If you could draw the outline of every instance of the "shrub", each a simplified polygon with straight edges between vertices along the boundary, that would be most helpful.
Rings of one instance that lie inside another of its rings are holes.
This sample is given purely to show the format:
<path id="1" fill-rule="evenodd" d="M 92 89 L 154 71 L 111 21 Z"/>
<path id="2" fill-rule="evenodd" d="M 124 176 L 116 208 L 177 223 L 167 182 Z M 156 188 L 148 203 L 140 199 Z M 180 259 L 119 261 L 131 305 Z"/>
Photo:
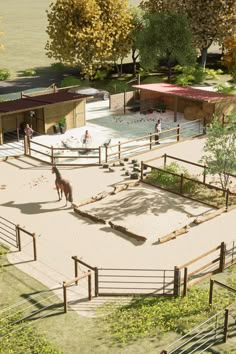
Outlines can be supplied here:
<path id="1" fill-rule="evenodd" d="M 71 76 L 69 76 L 65 78 L 61 81 L 60 86 L 61 87 L 76 86 L 76 85 L 81 86 L 79 85 L 84 84 L 84 81 L 83 81 L 78 78 Z"/>
<path id="2" fill-rule="evenodd" d="M 0 81 L 2 81 L 6 80 L 10 78 L 10 71 L 7 69 L 0 69 Z"/>
<path id="3" fill-rule="evenodd" d="M 204 69 L 198 66 L 195 67 L 191 66 L 182 66 L 178 65 L 174 68 L 177 73 L 176 82 L 176 83 L 183 86 L 186 86 L 190 84 L 199 84 L 203 82 L 204 80 L 208 79 L 217 78 L 218 74 L 222 74 L 222 70 L 218 69 L 219 70 L 209 69 Z"/>
<path id="4" fill-rule="evenodd" d="M 35 76 L 36 75 L 36 71 L 34 69 L 30 68 L 31 69 L 27 69 L 23 71 L 23 75 L 26 76 Z"/>
<path id="5" fill-rule="evenodd" d="M 172 162 L 171 164 L 166 166 L 163 170 L 157 170 L 153 169 L 147 178 L 147 182 L 148 182 L 165 187 L 166 187 L 174 191 L 179 192 L 180 188 L 180 177 L 182 173 L 184 177 L 191 178 L 191 176 L 187 170 L 181 166 L 179 166 L 176 162 Z M 183 189 L 183 193 L 192 193 L 195 191 L 196 187 L 196 183 L 190 180 L 184 180 Z"/>
<path id="6" fill-rule="evenodd" d="M 52 69 L 57 72 L 62 72 L 66 69 L 65 68 L 64 64 L 63 64 L 59 62 L 57 63 L 52 63 L 51 66 Z"/>
<path id="7" fill-rule="evenodd" d="M 103 80 L 107 78 L 108 76 L 108 70 L 104 69 L 100 69 L 99 71 L 98 69 L 94 77 L 95 80 Z"/>

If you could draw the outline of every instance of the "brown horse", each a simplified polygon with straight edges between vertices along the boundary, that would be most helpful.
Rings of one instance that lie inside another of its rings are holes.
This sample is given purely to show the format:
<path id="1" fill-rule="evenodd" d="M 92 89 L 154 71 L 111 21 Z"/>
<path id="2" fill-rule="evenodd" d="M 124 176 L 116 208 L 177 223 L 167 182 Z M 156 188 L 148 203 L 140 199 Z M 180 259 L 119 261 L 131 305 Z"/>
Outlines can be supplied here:
<path id="1" fill-rule="evenodd" d="M 59 201 L 62 199 L 63 191 L 66 199 L 66 206 L 68 201 L 72 203 L 73 202 L 72 191 L 72 187 L 69 181 L 61 177 L 61 174 L 55 165 L 52 168 L 52 173 L 54 173 L 56 174 L 56 178 L 55 183 L 59 199 Z"/>

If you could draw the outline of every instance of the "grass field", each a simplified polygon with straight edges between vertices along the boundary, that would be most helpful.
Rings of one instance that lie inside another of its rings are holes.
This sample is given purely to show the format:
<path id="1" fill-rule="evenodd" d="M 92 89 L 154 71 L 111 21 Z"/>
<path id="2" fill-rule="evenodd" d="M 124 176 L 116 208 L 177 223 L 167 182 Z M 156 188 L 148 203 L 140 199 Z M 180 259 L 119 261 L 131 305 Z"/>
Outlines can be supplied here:
<path id="1" fill-rule="evenodd" d="M 47 16 L 46 11 L 49 7 L 51 0 L 42 0 L 38 1 L 26 0 L 11 0 L 5 1 L 1 0 L 0 25 L 0 30 L 3 34 L 0 39 L 0 43 L 4 45 L 5 49 L 0 56 L 0 68 L 6 68 L 10 70 L 13 78 L 17 75 L 17 72 L 30 68 L 51 66 L 49 65 L 56 61 L 48 58 L 45 53 L 45 45 L 48 38 L 46 33 L 47 21 Z M 140 1 L 138 0 L 130 0 L 130 4 L 137 5 Z"/>
<path id="2" fill-rule="evenodd" d="M 176 334 L 172 332 L 162 335 L 157 332 L 155 336 L 143 338 L 124 345 L 120 342 L 116 343 L 112 340 L 111 335 L 104 326 L 103 317 L 91 318 L 81 316 L 71 311 L 66 314 L 63 313 L 63 306 L 57 306 L 50 312 L 48 316 L 40 320 L 40 316 L 46 316 L 45 311 L 39 312 L 38 315 L 32 323 L 41 333 L 45 333 L 47 338 L 52 344 L 58 348 L 58 352 L 65 354 L 133 354 L 131 353 L 141 354 L 145 353 L 152 354 L 156 354 L 176 339 Z M 1 297 L 0 312 L 7 307 L 25 300 L 26 306 L 32 305 L 31 312 L 37 311 L 41 308 L 43 303 L 42 299 L 39 295 L 47 289 L 40 283 L 7 262 L 5 255 L 0 255 L 0 293 Z M 229 339 L 228 343 L 218 345 L 207 352 L 216 354 L 225 353 L 235 353 L 235 337 Z M 234 276 L 233 269 L 213 277 L 227 284 L 227 279 Z M 207 280 L 200 286 L 209 289 L 209 280 Z M 216 288 L 214 294 L 216 297 L 223 295 L 222 292 L 218 293 L 220 288 Z M 58 303 L 58 298 L 54 296 L 50 299 L 50 303 Z M 226 290 L 224 296 L 228 295 Z M 37 300 L 33 297 L 37 296 Z"/>

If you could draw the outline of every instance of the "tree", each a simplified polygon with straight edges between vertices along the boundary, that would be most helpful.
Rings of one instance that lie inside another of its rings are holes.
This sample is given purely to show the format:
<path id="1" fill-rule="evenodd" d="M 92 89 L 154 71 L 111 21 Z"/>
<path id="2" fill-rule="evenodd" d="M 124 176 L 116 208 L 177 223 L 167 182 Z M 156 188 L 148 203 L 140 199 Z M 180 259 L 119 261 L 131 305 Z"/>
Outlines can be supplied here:
<path id="1" fill-rule="evenodd" d="M 174 13 L 172 12 L 176 13 L 181 12 L 183 5 L 183 1 L 185 0 L 178 0 L 180 1 L 174 0 L 142 0 L 139 5 L 141 9 L 147 12 L 152 13 L 156 12 L 159 13 L 168 13 L 166 12 Z"/>
<path id="2" fill-rule="evenodd" d="M 226 38 L 226 39 L 224 42 L 224 51 L 223 62 L 224 64 L 228 69 L 231 74 L 234 81 L 236 82 L 236 34 L 235 34 L 230 37 Z"/>
<path id="3" fill-rule="evenodd" d="M 211 175 L 218 175 L 220 180 L 221 187 L 224 189 L 228 188 L 230 181 L 229 173 L 235 174 L 236 170 L 236 114 L 233 114 L 228 117 L 228 121 L 224 124 L 216 117 L 214 117 L 212 122 L 207 129 L 207 139 L 203 150 L 206 154 L 202 157 L 201 161 L 208 167 L 207 173 Z"/>
<path id="4" fill-rule="evenodd" d="M 50 5 L 50 11 L 47 12 L 48 20 L 47 32 L 50 37 L 46 45 L 46 53 L 48 57 L 56 59 L 65 64 L 76 65 L 80 67 L 82 71 L 91 75 L 95 72 L 98 67 L 107 65 L 127 56 L 131 49 L 131 44 L 129 34 L 133 29 L 132 16 L 127 0 L 58 0 Z"/>
<path id="5" fill-rule="evenodd" d="M 196 59 L 196 55 L 192 48 L 191 34 L 186 17 L 177 14 L 165 13 L 155 13 L 145 15 L 145 24 L 143 30 L 138 34 L 136 43 L 140 53 L 141 63 L 146 69 L 154 69 L 162 58 L 166 61 L 168 69 L 168 80 L 171 81 L 171 72 L 172 68 L 177 62 L 182 65 L 189 65 L 195 63 Z"/>
<path id="6" fill-rule="evenodd" d="M 236 8 L 236 4 L 235 0 L 180 0 L 182 1 L 174 0 L 169 1 L 167 0 L 143 0 L 140 5 L 145 11 L 165 12 L 171 12 L 181 13 L 187 16 L 191 29 L 193 37 L 194 46 L 199 49 L 201 53 L 201 64 L 205 69 L 208 48 L 215 42 L 222 44 L 223 40 L 233 32 L 235 32 Z"/>
<path id="7" fill-rule="evenodd" d="M 215 42 L 222 44 L 224 39 L 232 33 L 232 31 L 235 31 L 236 9 L 236 4 L 235 0 L 199 0 L 197 1 L 185 0 L 185 12 L 190 22 L 194 42 L 196 47 L 200 50 L 201 54 L 201 63 L 202 67 L 205 67 L 207 58 L 207 52 L 209 47 Z"/>

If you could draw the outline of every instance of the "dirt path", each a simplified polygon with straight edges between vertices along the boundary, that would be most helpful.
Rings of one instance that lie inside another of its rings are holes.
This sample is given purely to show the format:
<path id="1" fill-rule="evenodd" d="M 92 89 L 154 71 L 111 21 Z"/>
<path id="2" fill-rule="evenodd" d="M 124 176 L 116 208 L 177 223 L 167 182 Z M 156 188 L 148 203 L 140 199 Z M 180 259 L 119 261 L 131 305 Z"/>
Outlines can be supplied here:
<path id="1" fill-rule="evenodd" d="M 23 251 L 9 254 L 9 260 L 17 265 L 21 269 L 37 279 L 50 288 L 74 277 L 74 268 L 71 256 L 76 255 L 92 266 L 103 267 L 114 267 L 171 268 L 184 263 L 218 245 L 223 241 L 229 242 L 235 239 L 235 223 L 236 211 L 232 211 L 191 229 L 187 234 L 183 235 L 172 241 L 159 245 L 154 242 L 141 243 L 113 230 L 107 225 L 99 225 L 77 215 L 70 206 L 65 207 L 65 200 L 57 202 L 57 195 L 54 185 L 54 177 L 51 173 L 49 166 L 45 166 L 33 160 L 24 157 L 17 159 L 11 159 L 0 163 L 1 173 L 0 191 L 1 195 L 0 215 L 36 233 L 37 237 L 38 260 L 34 262 L 26 262 L 32 259 L 32 242 L 27 236 L 23 240 Z M 181 210 L 190 213 L 198 215 L 202 210 L 199 205 L 188 201 L 184 204 L 182 198 L 174 196 L 168 198 L 164 191 L 160 193 L 162 203 L 154 206 L 154 199 L 151 203 L 156 211 L 152 216 L 147 208 L 146 200 L 151 194 L 139 194 L 129 200 L 122 200 L 122 191 L 120 195 L 121 200 L 114 199 L 105 206 L 101 203 L 98 212 L 104 215 L 112 213 L 117 217 L 127 220 L 137 228 L 143 227 L 143 230 L 150 227 L 151 233 L 155 230 L 167 229 L 172 222 L 178 223 L 185 214 L 181 214 Z M 60 169 L 63 177 L 69 179 L 73 185 L 74 201 L 82 200 L 93 196 L 102 191 L 112 191 L 115 183 L 123 182 L 124 178 L 119 167 L 112 174 L 100 167 L 92 167 L 78 168 L 68 167 Z M 166 147 L 164 152 L 188 158 L 192 150 L 192 157 L 195 155 L 201 141 L 197 139 Z M 84 297 L 87 292 L 86 284 L 78 289 L 78 296 Z M 146 214 L 148 225 L 144 226 Z"/>

